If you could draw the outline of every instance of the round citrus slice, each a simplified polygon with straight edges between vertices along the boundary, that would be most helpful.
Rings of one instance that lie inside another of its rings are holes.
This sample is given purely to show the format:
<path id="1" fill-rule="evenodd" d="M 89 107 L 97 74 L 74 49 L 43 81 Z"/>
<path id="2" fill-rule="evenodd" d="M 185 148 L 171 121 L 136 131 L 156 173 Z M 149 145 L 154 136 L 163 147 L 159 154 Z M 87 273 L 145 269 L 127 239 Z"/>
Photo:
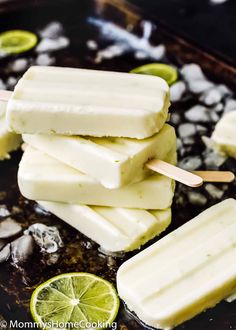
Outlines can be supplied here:
<path id="1" fill-rule="evenodd" d="M 120 302 L 115 289 L 111 283 L 99 277 L 89 273 L 67 273 L 52 278 L 47 281 L 36 288 L 32 295 L 30 303 L 30 308 L 33 319 L 45 329 L 71 328 L 88 329 L 90 328 L 97 329 L 105 328 L 112 324 L 118 312 Z"/>
<path id="2" fill-rule="evenodd" d="M 37 36 L 34 34 L 28 31 L 20 30 L 9 30 L 11 31 L 7 31 L 0 34 L 0 50 L 6 53 L 11 54 L 18 54 L 24 52 L 25 52 L 31 49 L 36 45 L 37 41 Z"/>
<path id="3" fill-rule="evenodd" d="M 173 84 L 178 78 L 178 74 L 176 69 L 173 67 L 169 65 L 161 63 L 149 63 L 151 64 L 146 64 L 133 69 L 130 71 L 131 73 L 144 74 L 152 75 L 157 76 L 162 78 L 167 82 L 169 86 Z"/>

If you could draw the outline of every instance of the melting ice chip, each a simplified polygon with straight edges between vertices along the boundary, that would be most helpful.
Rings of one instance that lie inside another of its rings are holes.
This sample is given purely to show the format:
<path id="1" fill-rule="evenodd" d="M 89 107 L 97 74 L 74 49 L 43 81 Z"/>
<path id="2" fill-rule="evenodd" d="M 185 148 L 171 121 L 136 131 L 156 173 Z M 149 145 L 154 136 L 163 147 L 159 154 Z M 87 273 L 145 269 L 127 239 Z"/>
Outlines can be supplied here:
<path id="1" fill-rule="evenodd" d="M 37 223 L 32 225 L 23 233 L 25 234 L 32 235 L 35 241 L 39 246 L 43 252 L 52 253 L 56 252 L 59 248 L 63 246 L 63 243 L 59 232 L 57 228 L 52 226 L 47 226 L 43 224 Z"/>
<path id="2" fill-rule="evenodd" d="M 182 81 L 178 81 L 170 87 L 170 98 L 172 102 L 175 102 L 180 101 L 183 95 L 186 91 L 186 84 Z"/>
<path id="3" fill-rule="evenodd" d="M 43 38 L 52 38 L 50 39 L 56 38 L 62 35 L 64 31 L 63 32 L 63 27 L 61 23 L 57 21 L 54 21 L 45 26 L 45 28 L 39 32 L 40 36 Z"/>
<path id="4" fill-rule="evenodd" d="M 186 81 L 188 82 L 194 80 L 206 80 L 206 78 L 202 71 L 201 67 L 197 64 L 193 63 L 191 63 L 183 66 L 181 70 L 181 73 Z"/>
<path id="5" fill-rule="evenodd" d="M 8 259 L 10 256 L 10 245 L 9 242 L 6 246 L 1 249 L 0 254 L 0 263 L 4 262 L 4 261 L 8 260 Z"/>
<path id="6" fill-rule="evenodd" d="M 61 36 L 56 39 L 45 38 L 41 40 L 37 47 L 36 48 L 36 52 L 40 53 L 42 52 L 46 52 L 59 50 L 65 48 L 69 46 L 70 42 L 68 38 L 64 36 Z"/>
<path id="7" fill-rule="evenodd" d="M 55 58 L 51 57 L 50 55 L 46 53 L 42 53 L 37 56 L 35 64 L 36 63 L 37 65 L 46 66 L 51 65 L 55 62 Z"/>
<path id="8" fill-rule="evenodd" d="M 25 58 L 21 58 L 17 59 L 13 62 L 11 66 L 11 70 L 14 72 L 21 72 L 25 71 L 28 67 L 29 65 L 29 61 Z"/>
<path id="9" fill-rule="evenodd" d="M 231 99 L 231 98 L 227 100 L 226 101 L 224 111 L 224 113 L 232 111 L 235 111 L 236 109 L 236 101 L 235 99 Z"/>
<path id="10" fill-rule="evenodd" d="M 152 45 L 149 40 L 153 27 L 151 23 L 147 21 L 143 22 L 143 36 L 139 37 L 124 29 L 110 22 L 90 17 L 88 19 L 89 23 L 99 28 L 102 35 L 105 39 L 111 40 L 116 43 L 103 50 L 100 50 L 96 59 L 96 62 L 98 62 L 98 56 L 100 61 L 104 58 L 110 58 L 121 55 L 126 52 L 130 51 L 130 50 L 135 52 L 136 56 L 142 54 L 142 58 L 145 56 L 154 60 L 160 60 L 165 54 L 165 46 L 161 44 L 156 46 Z M 105 56 L 102 55 L 105 51 Z M 115 48 L 112 46 L 116 46 Z"/>
<path id="11" fill-rule="evenodd" d="M 11 243 L 11 251 L 12 259 L 14 263 L 25 262 L 28 258 L 33 252 L 34 245 L 34 241 L 31 235 L 23 235 Z"/>
<path id="12" fill-rule="evenodd" d="M 9 238 L 20 233 L 22 229 L 20 225 L 14 220 L 9 217 L 0 222 L 0 238 L 2 239 Z"/>

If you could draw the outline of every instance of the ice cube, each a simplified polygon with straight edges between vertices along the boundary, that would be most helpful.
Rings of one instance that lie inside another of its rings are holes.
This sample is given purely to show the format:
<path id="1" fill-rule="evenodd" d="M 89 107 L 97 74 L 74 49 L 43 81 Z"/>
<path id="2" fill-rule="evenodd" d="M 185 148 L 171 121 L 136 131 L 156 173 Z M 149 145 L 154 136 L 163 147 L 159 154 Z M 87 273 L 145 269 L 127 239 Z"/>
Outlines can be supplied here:
<path id="1" fill-rule="evenodd" d="M 183 95 L 186 91 L 186 84 L 182 81 L 178 81 L 170 87 L 170 98 L 172 102 L 175 102 L 180 101 Z"/>
<path id="2" fill-rule="evenodd" d="M 17 59 L 13 62 L 11 66 L 11 70 L 14 72 L 22 72 L 26 70 L 27 69 L 29 65 L 29 61 L 27 59 L 23 58 L 18 58 L 20 59 Z"/>
<path id="3" fill-rule="evenodd" d="M 189 202 L 192 204 L 200 206 L 204 206 L 207 202 L 207 198 L 202 194 L 197 192 L 189 192 L 188 195 Z"/>
<path id="4" fill-rule="evenodd" d="M 32 255 L 34 247 L 34 241 L 31 235 L 23 235 L 11 243 L 11 253 L 12 259 L 15 264 L 24 262 Z"/>
<path id="5" fill-rule="evenodd" d="M 6 219 L 1 221 L 0 224 L 0 238 L 3 239 L 8 238 L 14 236 L 19 233 L 20 233 L 22 229 L 20 225 L 14 220 L 10 218 L 6 218 Z"/>
<path id="6" fill-rule="evenodd" d="M 194 124 L 188 123 L 183 123 L 185 124 L 180 124 L 178 128 L 178 133 L 181 138 L 185 138 L 193 135 L 196 133 L 196 128 Z"/>
<path id="7" fill-rule="evenodd" d="M 6 205 L 0 205 L 0 217 L 4 218 L 2 217 L 8 217 L 10 214 L 9 210 L 7 209 Z"/>
<path id="8" fill-rule="evenodd" d="M 224 109 L 224 113 L 230 112 L 231 111 L 235 111 L 236 109 L 236 100 L 234 99 L 230 99 L 232 98 L 228 99 L 227 98 Z"/>
<path id="9" fill-rule="evenodd" d="M 195 94 L 199 94 L 207 90 L 208 89 L 212 88 L 214 85 L 213 83 L 205 79 L 203 81 L 203 79 L 201 80 L 192 80 L 188 82 L 188 86 L 190 91 Z"/>
<path id="10" fill-rule="evenodd" d="M 191 64 L 187 64 L 182 67 L 181 72 L 181 73 L 186 81 L 199 80 L 204 80 L 206 79 L 204 74 L 203 73 L 201 68 L 198 64 L 192 63 Z"/>
<path id="11" fill-rule="evenodd" d="M 55 62 L 55 58 L 51 57 L 49 54 L 45 53 L 41 54 L 39 54 L 36 59 L 36 65 L 43 66 L 47 66 L 51 65 Z"/>
<path id="12" fill-rule="evenodd" d="M 209 183 L 210 184 L 205 184 L 205 189 L 209 194 L 212 198 L 217 199 L 221 199 L 223 197 L 224 191 L 218 188 L 214 185 Z"/>
<path id="13" fill-rule="evenodd" d="M 205 134 L 207 132 L 207 128 L 205 126 L 201 125 L 196 125 L 196 129 L 199 134 Z"/>
<path id="14" fill-rule="evenodd" d="M 184 169 L 187 170 L 195 170 L 201 166 L 202 165 L 202 161 L 200 157 L 198 156 L 188 156 L 184 158 L 179 162 L 179 167 Z"/>
<path id="15" fill-rule="evenodd" d="M 207 150 L 209 149 L 205 150 L 204 155 L 203 153 L 204 162 L 208 169 L 215 170 L 216 170 L 226 161 L 226 157 L 217 153 L 213 150 Z"/>
<path id="16" fill-rule="evenodd" d="M 98 45 L 96 41 L 94 40 L 88 40 L 86 43 L 87 47 L 92 50 L 97 50 L 98 49 Z"/>
<path id="17" fill-rule="evenodd" d="M 57 38 L 61 35 L 63 34 L 63 27 L 61 23 L 57 21 L 54 21 L 45 26 L 46 27 L 39 32 L 39 33 L 42 38 L 50 38 L 52 39 Z"/>
<path id="18" fill-rule="evenodd" d="M 208 89 L 204 92 L 203 93 L 200 97 L 200 101 L 209 106 L 213 105 L 220 102 L 223 96 L 222 95 L 220 91 L 217 87 L 213 87 L 209 89 Z"/>
<path id="19" fill-rule="evenodd" d="M 11 251 L 10 248 L 10 244 L 8 243 L 0 252 L 0 263 L 7 261 L 9 259 Z M 1 326 L 1 322 L 0 324 Z"/>
<path id="20" fill-rule="evenodd" d="M 175 125 L 178 125 L 180 123 L 181 119 L 179 114 L 175 113 L 171 113 L 170 120 L 171 123 Z"/>
<path id="21" fill-rule="evenodd" d="M 57 228 L 52 226 L 47 226 L 43 224 L 39 223 L 37 223 L 32 225 L 23 233 L 26 235 L 32 235 L 35 241 L 39 246 L 43 252 L 52 253 L 56 252 L 59 248 L 63 246 L 63 243 L 59 232 Z"/>
<path id="22" fill-rule="evenodd" d="M 63 36 L 60 37 L 56 39 L 52 39 L 46 38 L 42 39 L 36 48 L 36 52 L 40 53 L 43 52 L 47 52 L 59 50 L 64 48 L 68 47 L 70 43 L 69 39 Z"/>
<path id="23" fill-rule="evenodd" d="M 185 112 L 185 118 L 191 122 L 197 123 L 204 122 L 211 122 L 211 118 L 209 109 L 201 105 L 195 105 Z"/>

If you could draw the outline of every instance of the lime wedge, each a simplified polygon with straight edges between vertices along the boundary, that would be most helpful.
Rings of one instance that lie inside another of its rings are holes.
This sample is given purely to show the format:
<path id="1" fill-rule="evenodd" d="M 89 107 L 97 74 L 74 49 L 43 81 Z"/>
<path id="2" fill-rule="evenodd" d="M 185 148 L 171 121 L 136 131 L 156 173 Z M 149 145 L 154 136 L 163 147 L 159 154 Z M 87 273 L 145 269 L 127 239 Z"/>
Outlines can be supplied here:
<path id="1" fill-rule="evenodd" d="M 11 54 L 18 54 L 24 52 L 25 52 L 31 49 L 36 45 L 37 41 L 37 36 L 34 34 L 28 31 L 20 30 L 9 30 L 11 31 L 7 31 L 0 34 L 0 50 L 6 53 Z"/>
<path id="2" fill-rule="evenodd" d="M 60 323 L 60 327 L 74 329 L 88 329 L 90 328 L 99 329 L 107 327 L 113 322 L 118 312 L 120 302 L 115 289 L 112 284 L 105 280 L 92 274 L 86 273 L 67 273 L 52 278 L 47 281 L 36 288 L 32 295 L 30 303 L 30 308 L 33 319 L 45 329 L 57 329 Z"/>
<path id="3" fill-rule="evenodd" d="M 178 74 L 176 69 L 173 67 L 169 65 L 161 63 L 152 63 L 144 65 L 143 65 L 133 69 L 130 71 L 131 73 L 144 74 L 152 75 L 157 76 L 162 78 L 167 82 L 169 86 L 173 84 L 178 78 Z"/>

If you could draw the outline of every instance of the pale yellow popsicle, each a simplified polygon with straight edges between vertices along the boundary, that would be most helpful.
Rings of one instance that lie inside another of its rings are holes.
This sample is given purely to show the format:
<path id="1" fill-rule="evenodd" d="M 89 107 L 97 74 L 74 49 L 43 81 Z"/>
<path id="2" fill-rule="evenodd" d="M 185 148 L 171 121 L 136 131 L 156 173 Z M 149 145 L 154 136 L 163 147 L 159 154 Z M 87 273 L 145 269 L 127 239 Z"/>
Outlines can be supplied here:
<path id="1" fill-rule="evenodd" d="M 118 271 L 117 278 L 117 284 L 119 295 L 131 310 L 144 322 L 148 325 L 160 329 L 171 329 L 210 307 L 214 307 L 217 303 L 231 295 L 236 290 L 236 269 L 235 265 L 236 255 L 236 200 L 228 199 L 208 209 L 184 225 L 130 259 L 123 264 Z"/>
<path id="2" fill-rule="evenodd" d="M 159 131 L 163 126 L 168 117 L 169 97 L 169 88 L 166 82 L 158 77 L 134 74 L 70 68 L 50 67 L 31 67 L 19 81 L 8 104 L 7 119 L 9 127 L 17 133 L 46 134 L 81 135 L 127 137 L 142 139 L 151 136 Z"/>
<path id="3" fill-rule="evenodd" d="M 149 170 L 145 167 L 145 163 L 152 158 L 157 158 L 165 161 L 167 156 L 176 146 L 176 137 L 174 128 L 166 123 L 160 132 L 149 138 L 141 140 L 125 138 L 92 138 L 77 136 L 47 135 L 39 135 L 23 134 L 23 140 L 29 145 L 40 150 L 62 162 L 90 176 L 98 181 L 104 186 L 111 189 L 119 188 L 130 183 L 137 182 L 142 180 L 153 172 Z"/>
<path id="4" fill-rule="evenodd" d="M 174 181 L 167 177 L 159 174 L 155 174 L 138 183 L 132 184 L 116 189 L 109 189 L 104 187 L 96 180 L 87 175 L 72 168 L 62 163 L 38 150 L 28 146 L 25 151 L 19 166 L 18 177 L 18 184 L 22 195 L 29 199 L 62 202 L 76 204 L 101 205 L 106 206 L 147 209 L 165 209 L 171 206 L 175 186 Z M 167 161 L 172 162 L 176 162 L 176 152 L 174 151 L 167 157 Z"/>
<path id="5" fill-rule="evenodd" d="M 171 210 L 169 209 L 160 211 L 160 210 L 151 211 L 143 210 L 119 208 L 114 208 L 95 206 L 77 205 L 52 202 L 44 202 L 40 201 L 39 204 L 63 220 L 100 245 L 102 249 L 108 252 L 125 252 L 137 249 L 150 240 L 165 230 L 171 222 Z"/>
<path id="6" fill-rule="evenodd" d="M 223 154 L 236 158 L 236 111 L 232 111 L 224 115 L 217 124 L 213 133 L 212 138 L 216 150 Z"/>

